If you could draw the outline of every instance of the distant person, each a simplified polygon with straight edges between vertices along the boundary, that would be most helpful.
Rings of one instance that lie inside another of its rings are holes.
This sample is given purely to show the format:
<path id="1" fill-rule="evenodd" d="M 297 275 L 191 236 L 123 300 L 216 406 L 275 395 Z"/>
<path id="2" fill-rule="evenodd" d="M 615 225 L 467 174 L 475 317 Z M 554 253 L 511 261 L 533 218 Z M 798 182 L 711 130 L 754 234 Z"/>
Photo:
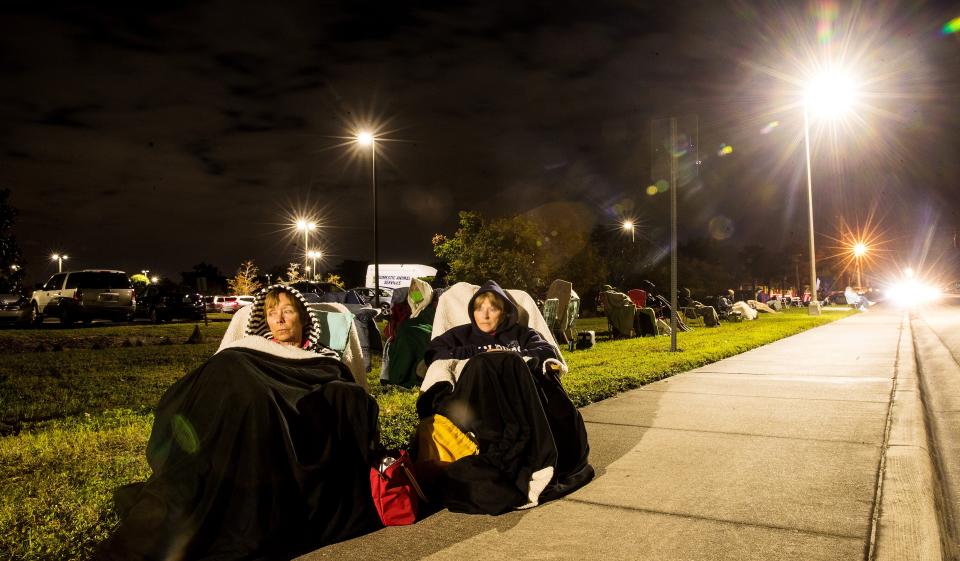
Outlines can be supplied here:
<path id="1" fill-rule="evenodd" d="M 847 304 L 851 306 L 851 307 L 860 311 L 865 311 L 869 308 L 869 303 L 865 296 L 861 295 L 854 290 L 851 286 L 847 286 L 844 291 L 844 296 Z"/>
<path id="2" fill-rule="evenodd" d="M 719 318 L 718 314 L 713 306 L 707 306 L 697 300 L 693 299 L 689 288 L 683 287 L 678 294 L 678 305 L 681 309 L 688 308 L 692 309 L 696 315 L 702 318 L 706 327 L 715 327 L 719 325 Z"/>
<path id="3" fill-rule="evenodd" d="M 640 285 L 647 293 L 647 306 L 653 308 L 658 318 L 669 324 L 671 320 L 670 317 L 673 312 L 670 302 L 666 297 L 658 293 L 655 285 L 650 280 L 643 280 Z M 689 331 L 690 329 L 685 323 L 679 315 L 676 315 L 677 329 L 680 331 Z"/>
<path id="4" fill-rule="evenodd" d="M 257 295 L 242 339 L 225 346 L 202 366 L 173 384 L 159 401 L 146 455 L 153 472 L 148 481 L 119 488 L 114 497 L 121 524 L 100 550 L 98 558 L 116 560 L 232 560 L 291 558 L 299 553 L 379 528 L 381 524 L 371 498 L 368 455 L 377 443 L 377 404 L 354 379 L 335 353 L 319 344 L 320 325 L 297 290 L 276 284 Z"/>
<path id="5" fill-rule="evenodd" d="M 635 304 L 627 294 L 617 291 L 610 285 L 603 285 L 598 297 L 612 329 L 612 338 L 630 338 L 634 333 L 634 323 L 637 309 Z"/>

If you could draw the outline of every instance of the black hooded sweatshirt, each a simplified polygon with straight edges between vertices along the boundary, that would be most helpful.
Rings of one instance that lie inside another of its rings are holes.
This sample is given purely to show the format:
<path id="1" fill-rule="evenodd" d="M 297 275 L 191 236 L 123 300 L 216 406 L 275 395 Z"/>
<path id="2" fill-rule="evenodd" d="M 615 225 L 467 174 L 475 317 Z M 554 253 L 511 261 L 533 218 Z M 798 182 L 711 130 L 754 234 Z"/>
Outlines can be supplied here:
<path id="1" fill-rule="evenodd" d="M 427 365 L 437 360 L 448 359 L 467 359 L 487 350 L 508 350 L 516 352 L 523 356 L 536 358 L 535 364 L 542 364 L 548 359 L 559 359 L 556 349 L 535 330 L 518 324 L 518 309 L 506 293 L 495 281 L 489 280 L 478 289 L 468 304 L 469 324 L 454 327 L 432 340 L 425 354 L 425 361 Z M 505 303 L 503 317 L 495 332 L 491 334 L 481 331 L 472 315 L 477 297 L 486 292 L 495 292 Z"/>

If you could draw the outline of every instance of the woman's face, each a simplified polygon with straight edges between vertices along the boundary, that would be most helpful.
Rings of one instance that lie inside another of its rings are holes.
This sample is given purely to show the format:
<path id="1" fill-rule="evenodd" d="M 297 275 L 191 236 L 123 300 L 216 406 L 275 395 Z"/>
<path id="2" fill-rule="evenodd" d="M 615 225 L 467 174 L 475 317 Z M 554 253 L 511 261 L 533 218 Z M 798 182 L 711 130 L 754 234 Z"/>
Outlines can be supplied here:
<path id="1" fill-rule="evenodd" d="M 302 342 L 303 320 L 300 316 L 297 306 L 292 296 L 282 291 L 278 296 L 278 301 L 276 305 L 266 309 L 267 322 L 274 340 L 287 345 L 299 346 Z"/>
<path id="2" fill-rule="evenodd" d="M 502 314 L 502 310 L 493 302 L 489 298 L 485 298 L 476 305 L 473 313 L 475 321 L 480 330 L 486 333 L 493 333 L 496 329 L 500 322 Z"/>

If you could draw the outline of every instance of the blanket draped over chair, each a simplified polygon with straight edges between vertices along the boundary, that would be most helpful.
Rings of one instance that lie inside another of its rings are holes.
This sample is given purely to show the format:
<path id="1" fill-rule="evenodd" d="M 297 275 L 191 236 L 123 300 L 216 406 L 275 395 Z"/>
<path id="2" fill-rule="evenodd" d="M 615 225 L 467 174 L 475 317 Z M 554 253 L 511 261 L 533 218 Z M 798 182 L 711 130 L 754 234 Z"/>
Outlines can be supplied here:
<path id="1" fill-rule="evenodd" d="M 381 527 L 370 493 L 369 456 L 377 437 L 378 406 L 340 360 L 277 344 L 258 336 L 248 336 L 217 353 L 199 368 L 180 379 L 164 395 L 156 409 L 154 425 L 147 448 L 147 459 L 153 473 L 147 481 L 120 488 L 114 497 L 122 523 L 101 550 L 101 559 L 145 560 L 150 559 L 232 560 L 286 557 Z"/>

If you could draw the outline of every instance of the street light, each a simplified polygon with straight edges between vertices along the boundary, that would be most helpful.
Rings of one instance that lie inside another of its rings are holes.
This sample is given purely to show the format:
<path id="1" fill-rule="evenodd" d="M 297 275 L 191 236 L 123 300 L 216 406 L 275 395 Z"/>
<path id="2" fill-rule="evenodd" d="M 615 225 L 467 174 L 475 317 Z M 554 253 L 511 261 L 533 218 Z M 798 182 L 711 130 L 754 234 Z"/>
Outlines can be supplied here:
<path id="1" fill-rule="evenodd" d="M 629 231 L 631 235 L 631 242 L 634 243 L 635 241 L 635 225 L 632 221 L 626 220 L 622 223 L 622 227 L 624 231 Z"/>
<path id="2" fill-rule="evenodd" d="M 316 260 L 322 257 L 322 253 L 319 251 L 308 251 L 308 257 L 312 259 L 312 263 L 313 279 L 315 280 L 317 279 L 317 275 Z"/>
<path id="3" fill-rule="evenodd" d="M 68 256 L 64 254 L 52 254 L 50 259 L 58 262 L 58 273 L 62 273 L 62 262 L 68 259 Z"/>
<path id="4" fill-rule="evenodd" d="M 371 168 L 371 177 L 373 201 L 373 223 L 374 245 L 374 285 L 375 283 L 374 302 L 375 306 L 378 310 L 380 305 L 379 280 L 378 232 L 378 197 L 376 177 L 376 138 L 370 131 L 360 131 L 355 135 L 355 140 L 359 146 L 364 147 L 370 146 Z"/>
<path id="5" fill-rule="evenodd" d="M 852 79 L 847 75 L 835 69 L 831 70 L 809 81 L 807 87 L 803 105 L 805 152 L 807 179 L 809 239 L 810 261 L 810 282 L 811 298 L 808 310 L 810 315 L 820 315 L 820 306 L 817 297 L 817 283 L 812 194 L 812 178 L 810 148 L 809 115 L 811 110 L 822 117 L 835 118 L 851 107 L 856 100 L 856 90 Z"/>
<path id="6" fill-rule="evenodd" d="M 308 270 L 309 249 L 308 251 L 309 241 L 309 232 L 313 230 L 317 227 L 316 223 L 303 219 L 299 219 L 296 223 L 296 229 L 304 232 L 304 253 L 305 257 L 304 266 L 304 271 Z"/>
<path id="7" fill-rule="evenodd" d="M 857 270 L 857 288 L 863 288 L 862 279 L 862 257 L 867 253 L 868 249 L 867 245 L 861 241 L 857 241 L 852 248 L 853 254 L 856 260 Z"/>

